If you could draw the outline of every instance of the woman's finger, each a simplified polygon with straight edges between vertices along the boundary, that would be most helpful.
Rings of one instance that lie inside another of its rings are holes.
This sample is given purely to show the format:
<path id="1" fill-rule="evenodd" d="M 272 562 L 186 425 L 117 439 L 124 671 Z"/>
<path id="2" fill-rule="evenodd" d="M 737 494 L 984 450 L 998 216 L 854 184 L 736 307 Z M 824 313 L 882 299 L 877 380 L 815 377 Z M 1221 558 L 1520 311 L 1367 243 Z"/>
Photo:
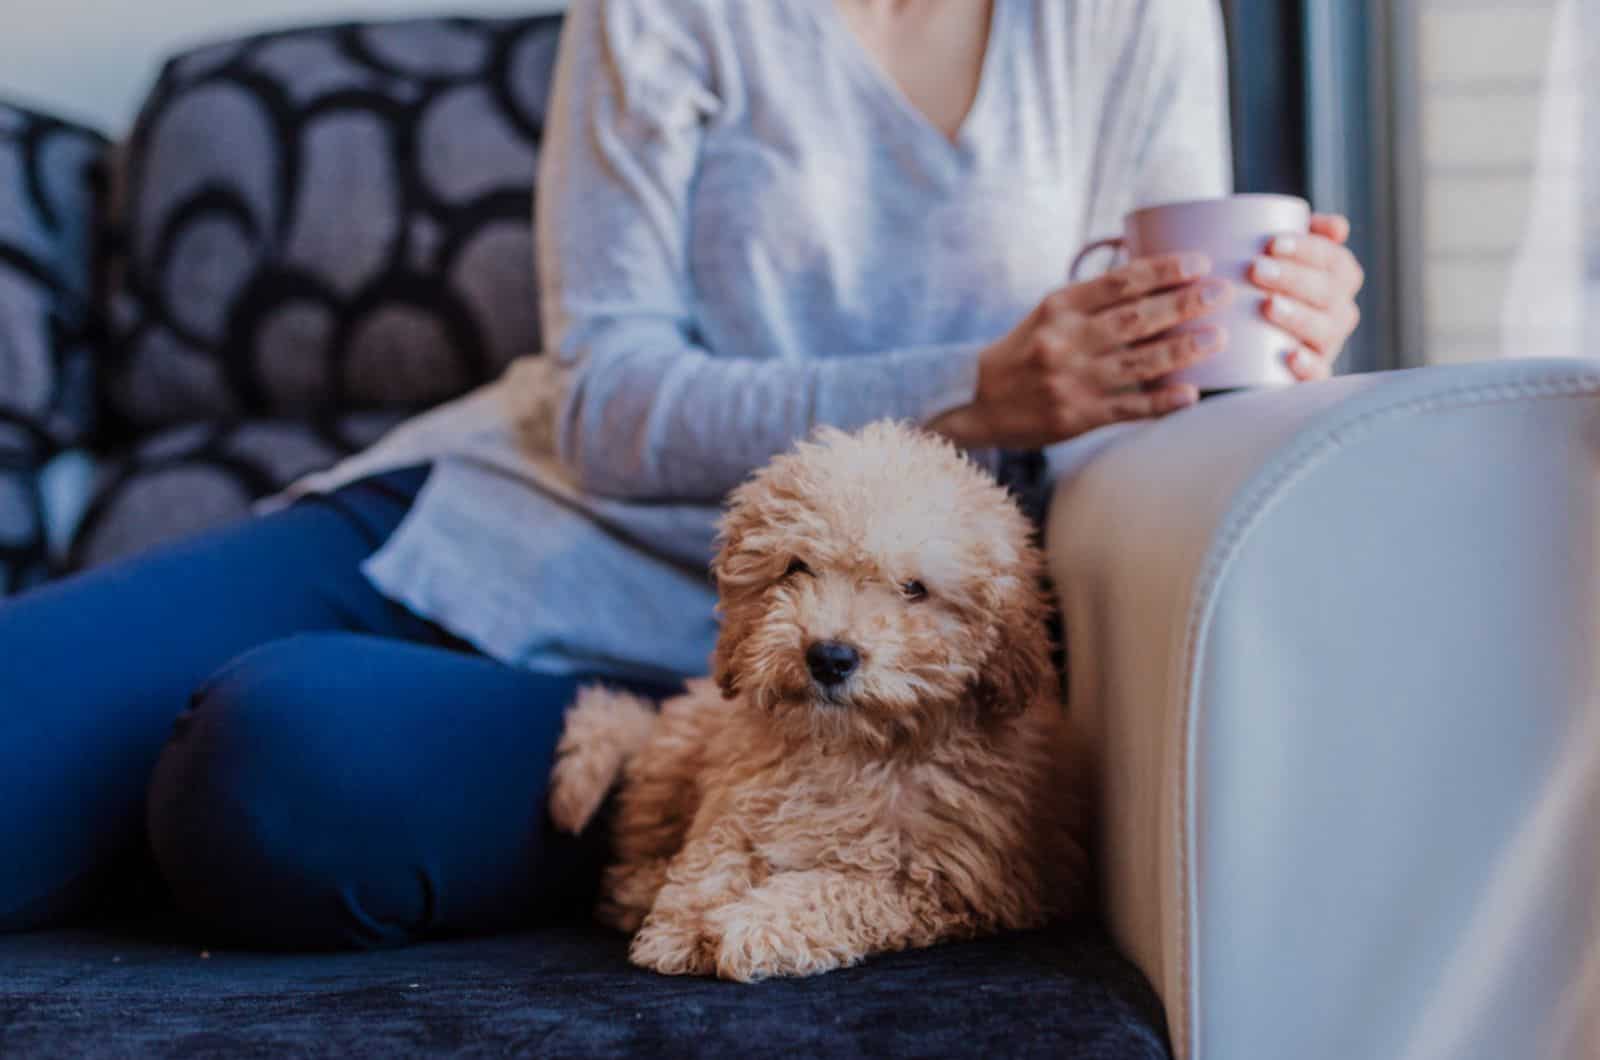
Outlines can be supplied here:
<path id="1" fill-rule="evenodd" d="M 1364 273 L 1355 256 L 1344 246 L 1325 236 L 1314 234 L 1306 236 L 1288 235 L 1275 237 L 1268 246 L 1268 257 L 1276 259 L 1295 262 L 1329 274 L 1333 286 L 1340 293 L 1353 296 L 1364 284 Z"/>
<path id="2" fill-rule="evenodd" d="M 1302 346 L 1288 356 L 1287 361 L 1290 372 L 1300 381 L 1305 382 L 1322 380 L 1331 377 L 1333 368 L 1332 359 L 1306 347 Z"/>
<path id="3" fill-rule="evenodd" d="M 1106 398 L 1094 417 L 1098 425 L 1157 417 L 1194 405 L 1199 399 L 1198 389 L 1191 384 L 1169 383 L 1147 389 L 1117 394 Z"/>
<path id="4" fill-rule="evenodd" d="M 1094 368 L 1099 384 L 1107 390 L 1119 390 L 1157 380 L 1198 363 L 1220 351 L 1226 345 L 1226 333 L 1220 328 L 1211 327 L 1130 347 L 1095 359 Z"/>
<path id="5" fill-rule="evenodd" d="M 1060 293 L 1065 308 L 1087 313 L 1096 313 L 1159 291 L 1170 289 L 1201 279 L 1212 271 L 1212 263 L 1206 255 L 1199 253 L 1177 253 L 1136 259 L 1109 271 L 1100 277 L 1065 288 Z"/>
<path id="6" fill-rule="evenodd" d="M 1210 314 L 1228 304 L 1234 296 L 1233 284 L 1220 280 L 1209 280 L 1202 283 L 1191 284 L 1174 291 L 1148 296 L 1137 301 L 1105 309 L 1088 319 L 1089 347 L 1093 352 L 1110 352 L 1142 342 L 1181 324 Z"/>
<path id="7" fill-rule="evenodd" d="M 1301 302 L 1316 308 L 1326 310 L 1334 306 L 1336 297 L 1329 273 L 1289 259 L 1262 257 L 1253 262 L 1250 274 L 1252 281 L 1264 290 L 1285 294 Z"/>
<path id="8" fill-rule="evenodd" d="M 1344 337 L 1334 314 L 1308 305 L 1281 294 L 1275 294 L 1266 300 L 1264 312 L 1267 318 L 1317 353 L 1327 353 L 1336 349 L 1342 344 Z"/>
<path id="9" fill-rule="evenodd" d="M 1351 224 L 1345 216 L 1338 214 L 1317 214 L 1312 217 L 1309 230 L 1314 234 L 1322 236 L 1339 244 L 1346 244 L 1351 234 Z"/>

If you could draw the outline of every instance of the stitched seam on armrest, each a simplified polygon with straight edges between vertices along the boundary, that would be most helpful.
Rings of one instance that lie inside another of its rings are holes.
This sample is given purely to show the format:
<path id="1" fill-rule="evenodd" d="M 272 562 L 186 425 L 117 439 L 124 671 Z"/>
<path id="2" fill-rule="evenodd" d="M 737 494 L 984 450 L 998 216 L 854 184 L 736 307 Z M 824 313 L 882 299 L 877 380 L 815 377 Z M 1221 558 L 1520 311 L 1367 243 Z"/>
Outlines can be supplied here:
<path id="1" fill-rule="evenodd" d="M 1340 424 L 1336 411 L 1328 425 L 1277 458 L 1243 489 L 1233 509 L 1239 513 L 1225 524 L 1204 561 L 1185 630 L 1177 787 L 1173 808 L 1178 843 L 1178 909 L 1179 988 L 1174 1032 L 1177 1055 L 1185 1060 L 1193 1059 L 1192 881 L 1191 852 L 1195 832 L 1189 827 L 1195 734 L 1199 656 L 1209 630 L 1220 585 L 1246 538 L 1276 501 L 1327 458 L 1390 420 L 1502 403 L 1600 397 L 1600 373 L 1571 374 L 1571 369 L 1551 377 L 1513 382 L 1467 384 L 1370 408 Z"/>

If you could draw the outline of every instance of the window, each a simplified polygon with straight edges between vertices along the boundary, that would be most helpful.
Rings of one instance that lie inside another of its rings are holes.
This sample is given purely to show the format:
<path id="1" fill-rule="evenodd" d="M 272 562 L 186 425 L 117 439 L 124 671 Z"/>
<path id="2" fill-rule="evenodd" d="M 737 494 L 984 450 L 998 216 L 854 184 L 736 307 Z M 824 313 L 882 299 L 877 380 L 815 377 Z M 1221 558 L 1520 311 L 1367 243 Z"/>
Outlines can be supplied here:
<path id="1" fill-rule="evenodd" d="M 1453 363 L 1505 356 L 1576 355 L 1583 313 L 1582 91 L 1574 75 L 1582 0 L 1397 0 L 1395 26 L 1396 186 L 1397 252 L 1402 266 L 1401 333 L 1412 347 L 1411 363 Z"/>
<path id="2" fill-rule="evenodd" d="M 1362 298 L 1363 324 L 1347 350 L 1342 370 L 1360 371 L 1501 357 L 1600 355 L 1600 93 L 1581 72 L 1600 64 L 1600 0 L 1221 0 L 1228 22 L 1233 79 L 1236 168 L 1240 190 L 1274 190 L 1306 195 L 1321 209 L 1344 212 L 1354 221 L 1354 248 L 1367 267 L 1369 282 Z"/>

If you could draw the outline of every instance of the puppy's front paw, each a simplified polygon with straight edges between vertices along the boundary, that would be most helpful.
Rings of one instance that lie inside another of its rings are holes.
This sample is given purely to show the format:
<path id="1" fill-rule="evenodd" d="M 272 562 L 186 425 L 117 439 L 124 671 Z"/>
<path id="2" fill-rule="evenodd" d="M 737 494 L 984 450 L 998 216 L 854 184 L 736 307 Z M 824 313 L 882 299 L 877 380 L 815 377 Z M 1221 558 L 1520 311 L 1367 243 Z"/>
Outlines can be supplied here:
<path id="1" fill-rule="evenodd" d="M 564 833 L 575 836 L 581 834 L 604 800 L 606 788 L 586 777 L 572 775 L 575 771 L 569 768 L 571 760 L 563 758 L 557 761 L 548 801 L 549 814 L 556 827 Z"/>
<path id="2" fill-rule="evenodd" d="M 667 975 L 711 975 L 716 971 L 718 940 L 712 935 L 701 917 L 651 913 L 631 940 L 629 955 L 633 964 Z"/>
<path id="3" fill-rule="evenodd" d="M 722 978 L 745 982 L 753 982 L 772 977 L 797 977 L 814 975 L 857 962 L 859 956 L 838 953 L 820 944 L 819 940 L 807 937 L 796 925 L 769 916 L 772 911 L 737 903 L 714 913 L 711 918 L 721 935 L 716 961 L 716 972 Z"/>
<path id="4" fill-rule="evenodd" d="M 577 700 L 565 715 L 564 725 L 550 779 L 548 800 L 550 817 L 559 830 L 575 835 L 580 834 L 597 813 L 628 759 L 645 747 L 655 723 L 655 712 L 639 697 L 593 686 L 581 689 Z"/>

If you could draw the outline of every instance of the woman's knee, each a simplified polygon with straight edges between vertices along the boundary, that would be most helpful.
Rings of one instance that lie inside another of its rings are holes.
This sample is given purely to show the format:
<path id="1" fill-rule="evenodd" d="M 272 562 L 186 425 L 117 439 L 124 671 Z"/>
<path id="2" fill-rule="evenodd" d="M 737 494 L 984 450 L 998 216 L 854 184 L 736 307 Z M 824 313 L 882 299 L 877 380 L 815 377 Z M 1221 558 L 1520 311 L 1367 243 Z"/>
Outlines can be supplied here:
<path id="1" fill-rule="evenodd" d="M 154 855 L 182 911 L 229 940 L 255 946 L 309 948 L 385 945 L 409 940 L 427 918 L 427 887 L 412 874 L 381 871 L 395 856 L 396 822 L 386 819 L 383 765 L 364 756 L 359 733 L 378 705 L 362 702 L 348 671 L 365 637 L 319 633 L 278 641 L 241 656 L 199 689 L 159 759 L 148 798 L 148 828 Z"/>

